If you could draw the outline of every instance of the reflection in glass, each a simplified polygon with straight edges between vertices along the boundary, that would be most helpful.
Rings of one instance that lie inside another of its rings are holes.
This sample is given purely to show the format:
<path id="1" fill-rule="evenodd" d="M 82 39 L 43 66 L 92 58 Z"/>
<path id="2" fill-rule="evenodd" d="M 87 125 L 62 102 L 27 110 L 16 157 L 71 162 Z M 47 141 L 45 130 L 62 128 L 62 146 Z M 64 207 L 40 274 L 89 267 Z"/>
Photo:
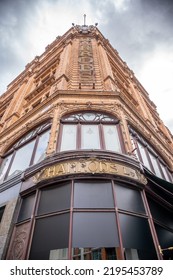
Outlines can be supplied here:
<path id="1" fill-rule="evenodd" d="M 68 258 L 68 248 L 62 248 L 64 249 L 60 249 L 50 250 L 50 252 L 49 259 L 52 260 L 67 260 Z"/>
<path id="2" fill-rule="evenodd" d="M 30 255 L 29 259 L 36 260 L 41 260 L 45 259 L 46 260 L 55 258 L 55 259 L 67 257 L 66 250 L 67 247 L 68 249 L 69 235 L 69 213 L 65 214 L 47 217 L 40 219 L 36 220 L 36 221 L 31 249 Z M 59 249 L 64 249 L 60 251 L 59 250 Z"/>
<path id="3" fill-rule="evenodd" d="M 141 213 L 145 213 L 145 211 L 141 195 L 140 191 L 136 190 L 126 187 L 118 185 L 117 186 L 115 182 L 115 187 L 116 199 L 118 208 L 128 211 L 138 212 Z"/>
<path id="4" fill-rule="evenodd" d="M 1 183 L 4 179 L 6 173 L 9 166 L 10 161 L 12 157 L 12 154 L 10 155 L 5 158 L 4 159 L 1 165 L 0 170 L 0 181 Z"/>
<path id="5" fill-rule="evenodd" d="M 86 182 L 80 181 L 75 183 L 74 190 L 74 207 L 79 208 L 113 208 L 114 206 L 112 190 L 111 182 L 101 181 L 84 181 Z"/>
<path id="6" fill-rule="evenodd" d="M 110 248 L 115 247 L 119 247 L 119 240 L 117 231 L 117 227 L 115 217 L 115 213 L 97 212 L 80 212 L 78 213 L 74 213 L 73 218 L 73 235 L 72 233 L 73 239 L 72 244 L 73 248 L 87 248 L 106 247 Z"/>
<path id="7" fill-rule="evenodd" d="M 49 130 L 47 131 L 40 136 L 39 139 L 37 147 L 36 152 L 34 159 L 34 164 L 38 163 L 39 162 L 45 158 L 46 149 L 48 144 L 49 136 L 50 131 Z"/>
<path id="8" fill-rule="evenodd" d="M 76 260 L 115 260 L 117 259 L 116 254 L 116 248 L 73 248 L 73 259 Z"/>
<path id="9" fill-rule="evenodd" d="M 122 152 L 119 140 L 118 132 L 117 131 L 117 127 L 112 125 L 103 125 L 104 137 L 105 141 L 106 149 L 109 150 L 117 152 Z"/>
<path id="10" fill-rule="evenodd" d="M 81 130 L 81 148 L 84 149 L 100 149 L 99 129 L 98 126 L 99 125 L 82 125 Z"/>
<path id="11" fill-rule="evenodd" d="M 76 149 L 76 142 L 77 130 L 77 126 L 75 125 L 65 125 L 64 123 L 62 133 L 61 147 L 60 149 L 61 151 L 72 150 Z"/>
<path id="12" fill-rule="evenodd" d="M 11 167 L 9 172 L 8 176 L 17 174 L 18 173 L 28 167 L 30 163 L 33 150 L 35 142 L 35 140 L 27 144 L 21 148 L 17 150 Z"/>
<path id="13" fill-rule="evenodd" d="M 148 222 L 146 219 L 129 215 L 122 214 L 120 213 L 119 215 L 120 225 L 122 236 L 123 242 L 123 246 L 125 249 L 125 258 L 128 259 L 141 259 L 152 260 L 157 259 L 157 258 L 149 226 Z"/>

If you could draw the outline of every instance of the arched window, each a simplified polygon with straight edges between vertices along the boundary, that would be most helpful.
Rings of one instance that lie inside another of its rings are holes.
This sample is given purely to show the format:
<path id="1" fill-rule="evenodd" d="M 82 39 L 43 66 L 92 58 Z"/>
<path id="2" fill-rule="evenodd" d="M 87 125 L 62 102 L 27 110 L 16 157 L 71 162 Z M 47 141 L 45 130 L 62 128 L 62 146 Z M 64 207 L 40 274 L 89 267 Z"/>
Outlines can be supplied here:
<path id="1" fill-rule="evenodd" d="M 119 125 L 119 121 L 111 116 L 102 113 L 94 112 L 83 112 L 66 116 L 61 119 L 61 131 L 59 139 L 58 150 L 63 151 L 81 149 L 97 149 L 108 150 L 121 153 L 123 152 L 123 147 Z"/>
<path id="2" fill-rule="evenodd" d="M 136 155 L 140 162 L 142 162 L 144 165 L 146 167 L 151 171 L 157 175 L 155 176 L 157 176 L 171 182 L 172 181 L 172 177 L 171 173 L 168 169 L 166 164 L 155 149 L 139 134 L 137 133 L 130 127 L 130 131 L 132 142 L 133 147 L 134 145 L 134 150 Z"/>
<path id="3" fill-rule="evenodd" d="M 4 156 L 2 163 L 0 167 L 0 182 L 7 178 L 17 174 L 19 173 L 29 166 L 37 163 L 43 159 L 44 159 L 49 137 L 50 125 L 50 123 L 45 123 L 31 131 L 19 140 Z"/>

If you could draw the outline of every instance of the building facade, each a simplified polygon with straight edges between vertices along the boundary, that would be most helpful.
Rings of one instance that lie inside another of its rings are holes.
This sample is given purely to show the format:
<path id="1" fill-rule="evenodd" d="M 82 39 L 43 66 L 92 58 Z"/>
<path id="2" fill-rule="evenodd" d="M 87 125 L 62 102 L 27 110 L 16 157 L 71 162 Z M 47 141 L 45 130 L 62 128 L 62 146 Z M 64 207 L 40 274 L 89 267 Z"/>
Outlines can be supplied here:
<path id="1" fill-rule="evenodd" d="M 75 260 L 86 259 L 172 259 L 173 231 L 173 149 L 172 135 L 161 120 L 153 103 L 145 90 L 135 76 L 108 41 L 95 26 L 84 26 L 75 25 L 62 36 L 58 36 L 55 41 L 46 47 L 45 52 L 26 65 L 25 70 L 9 85 L 7 90 L 0 98 L 0 238 L 0 251 L 1 259 L 71 259 Z"/>

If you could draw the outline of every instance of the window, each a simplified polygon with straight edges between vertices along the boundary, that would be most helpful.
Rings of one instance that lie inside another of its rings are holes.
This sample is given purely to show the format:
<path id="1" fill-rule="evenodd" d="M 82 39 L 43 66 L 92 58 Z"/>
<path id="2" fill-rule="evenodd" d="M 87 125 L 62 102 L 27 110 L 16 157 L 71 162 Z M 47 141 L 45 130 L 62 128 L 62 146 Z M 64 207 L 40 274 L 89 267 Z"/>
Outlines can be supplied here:
<path id="1" fill-rule="evenodd" d="M 19 173 L 29 166 L 33 164 L 35 164 L 44 159 L 47 146 L 49 138 L 50 124 L 51 123 L 46 123 L 31 131 L 23 137 L 16 143 L 14 145 L 6 154 L 4 158 L 0 167 L 0 182 L 4 182 L 2 181 L 10 176 L 11 176 L 15 175 Z"/>
<path id="2" fill-rule="evenodd" d="M 142 136 L 138 134 L 130 127 L 130 132 L 131 136 L 132 144 L 134 148 L 135 155 L 137 156 L 138 160 L 142 162 L 144 165 L 146 167 L 151 171 L 157 176 L 171 182 L 172 180 L 172 175 L 170 171 L 168 169 L 162 158 L 159 155 L 151 146 Z"/>
<path id="3" fill-rule="evenodd" d="M 57 215 L 53 216 L 45 217 L 36 221 L 36 222 L 32 245 L 29 259 L 33 260 L 56 259 L 66 259 L 67 257 L 67 251 L 69 239 L 69 219 L 70 215 L 68 213 L 66 214 Z"/>
<path id="4" fill-rule="evenodd" d="M 85 113 L 80 113 L 68 116 L 63 117 L 61 121 L 61 132 L 59 141 L 59 145 L 58 150 L 63 151 L 81 149 L 98 149 L 109 150 L 114 152 L 118 152 L 122 153 L 123 149 L 121 138 L 120 130 L 118 120 L 105 114 L 98 113 L 92 112 L 83 112 Z"/>
<path id="5" fill-rule="evenodd" d="M 149 216 L 142 199 L 143 194 L 140 189 L 121 184 L 113 180 L 93 178 L 83 179 L 76 179 L 60 182 L 44 187 L 40 187 L 35 195 L 33 192 L 23 198 L 16 227 L 18 228 L 25 223 L 30 223 L 30 233 L 27 234 L 32 238 L 27 248 L 30 259 L 34 260 L 40 259 L 63 260 L 67 259 L 82 260 L 113 260 L 125 258 L 126 259 L 155 259 L 157 258 L 150 227 L 148 220 Z M 166 227 L 171 221 L 171 217 L 166 217 L 165 222 Z M 167 212 L 163 212 L 163 217 Z M 156 218 L 153 222 L 157 222 Z"/>
<path id="6" fill-rule="evenodd" d="M 140 191 L 136 190 L 130 188 L 115 184 L 114 186 L 115 188 L 116 199 L 118 208 L 121 209 L 138 213 L 145 213 L 145 211 Z"/>
<path id="7" fill-rule="evenodd" d="M 72 244 L 73 248 L 89 248 L 106 247 L 110 248 L 115 247 L 119 247 L 119 241 L 116 222 L 115 215 L 115 213 L 97 212 L 99 213 L 93 212 L 82 212 L 78 213 L 74 213 L 73 218 L 73 232 L 72 236 L 73 236 Z"/>
<path id="8" fill-rule="evenodd" d="M 149 259 L 153 260 L 157 258 L 155 250 L 154 245 L 150 231 L 148 222 L 145 218 L 137 217 L 129 215 L 121 214 L 120 212 L 119 216 L 122 235 L 123 244 L 125 256 L 126 259 Z"/>
<path id="9" fill-rule="evenodd" d="M 113 208 L 114 206 L 112 189 L 111 182 L 101 181 L 95 180 L 97 181 L 79 181 L 75 182 L 74 187 L 74 208 Z"/>
<path id="10" fill-rule="evenodd" d="M 25 197 L 22 201 L 22 203 L 18 219 L 18 222 L 31 218 L 31 217 L 33 210 L 35 197 L 35 193 Z"/>

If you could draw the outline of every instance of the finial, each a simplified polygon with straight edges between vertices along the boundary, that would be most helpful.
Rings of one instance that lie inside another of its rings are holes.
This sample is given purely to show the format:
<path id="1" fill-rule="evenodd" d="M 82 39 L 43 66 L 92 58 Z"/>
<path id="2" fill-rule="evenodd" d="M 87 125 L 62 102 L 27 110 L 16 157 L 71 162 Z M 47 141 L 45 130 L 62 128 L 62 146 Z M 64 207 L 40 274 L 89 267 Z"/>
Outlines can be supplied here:
<path id="1" fill-rule="evenodd" d="M 86 14 L 84 14 L 84 26 L 86 26 Z"/>

